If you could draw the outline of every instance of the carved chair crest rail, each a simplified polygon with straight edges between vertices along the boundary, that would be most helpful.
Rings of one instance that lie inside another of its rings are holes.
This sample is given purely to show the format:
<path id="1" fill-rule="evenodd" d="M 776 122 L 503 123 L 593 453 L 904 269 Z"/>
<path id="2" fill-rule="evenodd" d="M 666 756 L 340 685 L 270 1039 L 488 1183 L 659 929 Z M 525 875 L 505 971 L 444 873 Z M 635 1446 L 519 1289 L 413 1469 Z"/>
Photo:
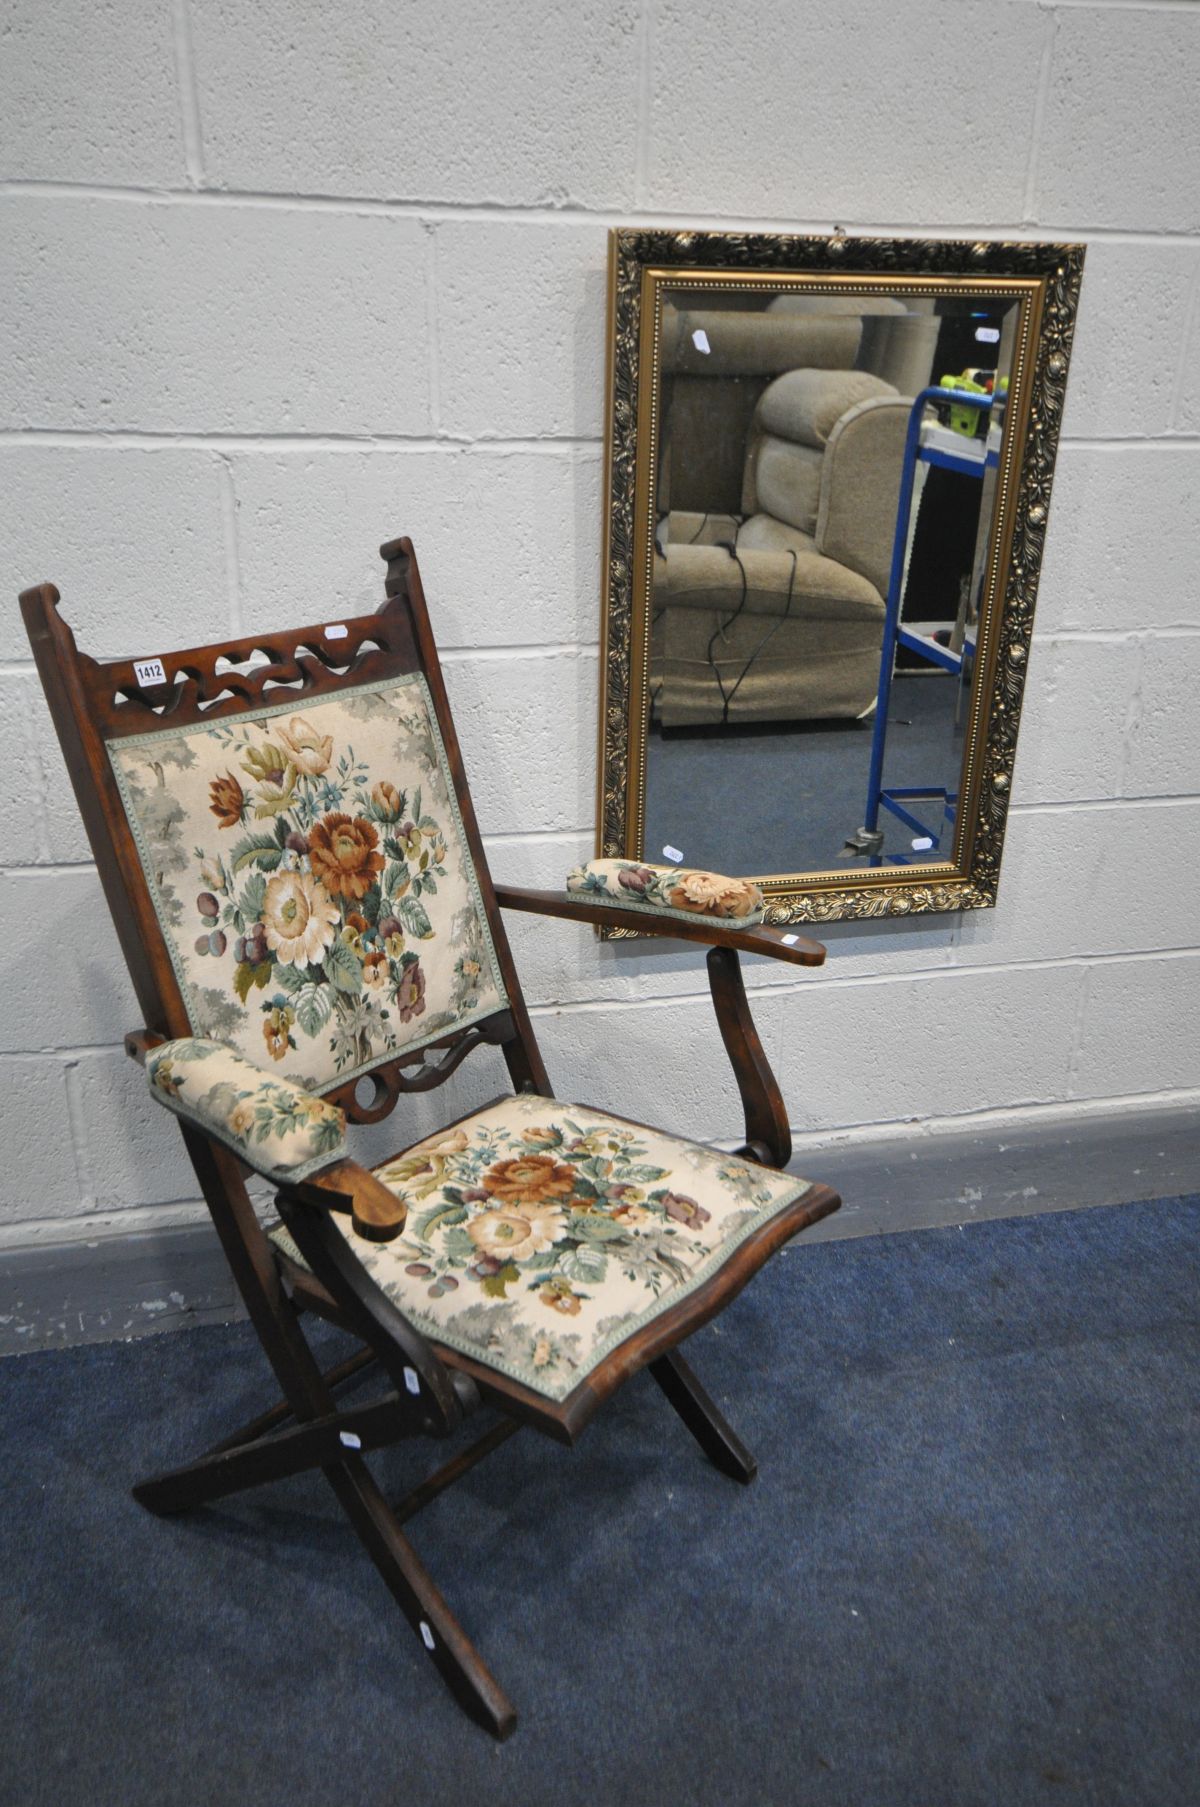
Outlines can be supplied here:
<path id="1" fill-rule="evenodd" d="M 815 967 L 825 950 L 801 935 L 706 913 L 711 885 L 697 912 L 639 910 L 638 931 L 704 943 L 716 1016 L 744 1109 L 746 1143 L 732 1156 L 553 1096 L 515 970 L 500 911 L 513 909 L 621 930 L 630 911 L 587 895 L 491 884 L 411 543 L 385 544 L 386 594 L 379 612 L 329 626 L 239 638 L 140 660 L 98 661 L 79 651 L 49 583 L 22 593 L 23 617 L 145 1024 L 124 1042 L 178 1124 L 231 1269 L 284 1397 L 189 1465 L 141 1482 L 134 1495 L 152 1511 L 171 1514 L 288 1474 L 320 1468 L 428 1654 L 465 1710 L 498 1738 L 514 1729 L 515 1714 L 401 1530 L 407 1519 L 523 1425 L 571 1445 L 602 1401 L 645 1365 L 715 1465 L 745 1483 L 756 1465 L 678 1352 L 684 1339 L 721 1309 L 784 1242 L 839 1206 L 835 1192 L 790 1176 L 788 1115 L 752 1022 L 738 959 L 743 951 Z M 501 1049 L 514 1091 L 368 1170 L 346 1152 L 346 1126 L 379 1122 L 406 1095 L 437 1088 L 481 1045 Z M 392 1505 L 365 1461 L 371 1450 L 402 1439 L 445 1439 L 485 1406 L 498 1421 Z M 360 1339 L 358 1353 L 322 1373 L 303 1332 L 306 1311 L 331 1319 Z M 275 1185 L 280 1224 L 261 1225 L 246 1185 L 255 1172 Z M 337 1405 L 337 1390 L 377 1365 L 384 1391 Z"/>

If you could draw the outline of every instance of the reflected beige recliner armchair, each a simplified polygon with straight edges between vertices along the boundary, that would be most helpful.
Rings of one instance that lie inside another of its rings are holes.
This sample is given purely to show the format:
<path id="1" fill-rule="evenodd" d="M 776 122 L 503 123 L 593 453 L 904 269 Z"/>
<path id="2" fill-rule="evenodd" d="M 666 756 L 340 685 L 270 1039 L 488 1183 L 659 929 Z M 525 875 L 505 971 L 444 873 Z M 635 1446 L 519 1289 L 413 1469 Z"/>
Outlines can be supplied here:
<path id="1" fill-rule="evenodd" d="M 766 388 L 755 411 L 745 451 L 741 522 L 735 516 L 674 510 L 668 517 L 664 551 L 656 559 L 650 681 L 657 717 L 663 727 L 752 720 L 801 720 L 858 716 L 870 707 L 876 693 L 884 604 L 909 403 L 890 384 L 865 371 L 799 369 L 786 372 Z"/>
<path id="2" fill-rule="evenodd" d="M 765 313 L 669 310 L 664 318 L 664 364 L 669 390 L 652 615 L 650 685 L 656 719 L 666 727 L 735 721 L 832 719 L 860 716 L 874 700 L 909 399 L 929 378 L 938 322 L 891 299 L 790 296 L 777 296 Z"/>

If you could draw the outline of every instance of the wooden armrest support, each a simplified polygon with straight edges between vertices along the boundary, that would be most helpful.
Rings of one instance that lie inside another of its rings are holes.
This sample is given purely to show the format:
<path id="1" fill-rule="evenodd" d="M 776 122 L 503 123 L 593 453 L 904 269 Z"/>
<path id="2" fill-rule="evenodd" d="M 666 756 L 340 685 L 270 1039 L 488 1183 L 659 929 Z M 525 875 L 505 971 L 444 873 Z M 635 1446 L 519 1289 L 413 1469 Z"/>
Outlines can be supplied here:
<path id="1" fill-rule="evenodd" d="M 298 1190 L 311 1202 L 327 1209 L 349 1212 L 357 1235 L 369 1241 L 380 1242 L 392 1240 L 402 1229 L 407 1217 L 407 1205 L 373 1174 L 351 1159 L 343 1158 L 331 1166 L 311 1175 Z"/>
<path id="2" fill-rule="evenodd" d="M 770 1065 L 754 1027 L 740 969 L 739 952 L 764 954 L 808 967 L 822 965 L 826 951 L 822 943 L 765 925 L 739 927 L 727 920 L 697 917 L 694 922 L 600 903 L 578 895 L 500 885 L 495 888 L 500 907 L 623 928 L 707 944 L 709 982 L 720 1033 L 734 1072 L 745 1114 L 746 1142 L 740 1153 L 780 1170 L 790 1161 L 792 1144 L 787 1111 Z"/>
<path id="3" fill-rule="evenodd" d="M 124 1038 L 124 1049 L 127 1055 L 136 1060 L 143 1067 L 147 1056 L 155 1047 L 161 1046 L 167 1038 L 153 1031 L 144 1029 L 128 1032 Z"/>
<path id="4" fill-rule="evenodd" d="M 792 1145 L 788 1114 L 776 1078 L 756 1031 L 746 994 L 737 949 L 713 946 L 707 956 L 710 991 L 721 1037 L 735 1077 L 744 1110 L 746 1141 L 740 1153 L 777 1169 L 784 1169 L 791 1157 Z"/>
<path id="5" fill-rule="evenodd" d="M 740 927 L 731 920 L 697 916 L 694 921 L 660 915 L 649 909 L 624 908 L 593 901 L 579 894 L 497 885 L 494 892 L 501 908 L 552 916 L 667 938 L 694 941 L 711 946 L 764 955 L 809 967 L 823 965 L 827 953 L 823 945 L 811 938 L 763 924 Z"/>
<path id="6" fill-rule="evenodd" d="M 442 1436 L 478 1405 L 478 1391 L 464 1376 L 457 1377 L 362 1264 L 342 1232 L 330 1222 L 329 1211 L 370 1200 L 376 1187 L 403 1213 L 405 1209 L 375 1177 L 349 1160 L 277 1192 L 277 1202 L 283 1219 L 311 1272 L 334 1300 L 349 1327 L 374 1349 L 402 1399 L 407 1396 L 426 1414 L 423 1429 Z"/>

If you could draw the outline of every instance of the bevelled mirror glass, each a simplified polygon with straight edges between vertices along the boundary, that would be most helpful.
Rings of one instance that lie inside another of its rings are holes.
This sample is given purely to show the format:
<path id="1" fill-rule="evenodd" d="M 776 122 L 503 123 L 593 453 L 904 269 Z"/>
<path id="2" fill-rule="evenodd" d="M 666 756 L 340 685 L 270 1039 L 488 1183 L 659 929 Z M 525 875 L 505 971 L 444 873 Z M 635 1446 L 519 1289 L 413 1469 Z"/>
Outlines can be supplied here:
<path id="1" fill-rule="evenodd" d="M 610 240 L 610 370 L 599 854 L 658 863 L 674 860 L 759 879 L 775 922 L 987 906 L 995 902 L 1016 735 L 1082 259 L 1081 247 L 616 230 Z"/>

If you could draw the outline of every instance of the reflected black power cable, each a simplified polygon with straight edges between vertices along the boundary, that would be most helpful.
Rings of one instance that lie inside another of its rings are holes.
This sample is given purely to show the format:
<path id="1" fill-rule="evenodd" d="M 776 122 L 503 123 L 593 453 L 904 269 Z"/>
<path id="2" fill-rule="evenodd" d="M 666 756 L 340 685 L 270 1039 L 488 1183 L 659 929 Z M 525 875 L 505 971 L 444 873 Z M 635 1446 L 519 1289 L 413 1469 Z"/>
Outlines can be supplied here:
<path id="1" fill-rule="evenodd" d="M 751 667 L 790 615 L 793 600 L 795 579 L 797 570 L 797 556 L 794 550 L 788 549 L 792 563 L 785 609 L 766 633 L 747 661 L 730 694 L 728 701 L 732 700 Z"/>
<path id="2" fill-rule="evenodd" d="M 734 541 L 720 541 L 715 544 L 727 551 L 738 567 L 741 579 L 741 594 L 738 604 L 726 620 L 720 619 L 709 640 L 706 655 L 723 699 L 722 724 L 727 724 L 729 700 L 714 654 L 714 646 L 719 636 L 727 641 L 729 631 L 740 615 L 746 604 L 748 596 L 748 582 L 744 567 L 736 549 L 736 533 Z"/>
<path id="3" fill-rule="evenodd" d="M 708 644 L 707 656 L 723 700 L 722 725 L 728 725 L 730 705 L 754 663 L 790 615 L 794 596 L 794 588 L 797 569 L 797 554 L 790 548 L 791 568 L 787 597 L 784 611 L 771 626 L 749 656 L 731 689 L 727 692 L 713 653 L 714 645 L 718 637 L 728 640 L 729 631 L 745 608 L 748 598 L 748 582 L 744 566 L 736 548 L 736 540 L 717 542 L 723 549 L 727 550 L 738 566 L 741 579 L 741 598 L 727 619 L 719 623 Z"/>

